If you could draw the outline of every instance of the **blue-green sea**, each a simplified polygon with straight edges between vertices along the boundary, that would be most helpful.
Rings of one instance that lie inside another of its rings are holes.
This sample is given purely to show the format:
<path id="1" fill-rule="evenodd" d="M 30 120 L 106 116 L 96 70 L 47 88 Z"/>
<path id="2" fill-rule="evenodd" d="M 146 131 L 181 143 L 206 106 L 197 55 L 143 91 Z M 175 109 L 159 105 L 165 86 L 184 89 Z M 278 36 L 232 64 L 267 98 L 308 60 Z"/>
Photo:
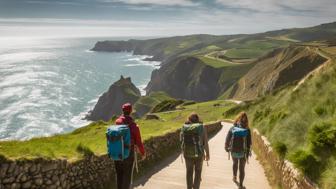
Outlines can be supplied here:
<path id="1" fill-rule="evenodd" d="M 16 38 L 0 38 L 0 140 L 11 140 L 15 139 L 22 140 L 40 136 L 48 136 L 59 133 L 69 132 L 77 128 L 89 123 L 82 119 L 89 110 L 93 108 L 99 97 L 102 93 L 108 90 L 109 86 L 123 75 L 126 77 L 130 76 L 137 87 L 143 90 L 146 85 L 149 81 L 152 70 L 159 66 L 160 62 L 151 62 L 141 61 L 147 56 L 135 56 L 128 52 L 115 53 L 93 52 L 89 50 L 93 47 L 96 41 L 109 39 L 112 40 L 118 40 L 122 38 L 71 38 L 60 39 Z"/>

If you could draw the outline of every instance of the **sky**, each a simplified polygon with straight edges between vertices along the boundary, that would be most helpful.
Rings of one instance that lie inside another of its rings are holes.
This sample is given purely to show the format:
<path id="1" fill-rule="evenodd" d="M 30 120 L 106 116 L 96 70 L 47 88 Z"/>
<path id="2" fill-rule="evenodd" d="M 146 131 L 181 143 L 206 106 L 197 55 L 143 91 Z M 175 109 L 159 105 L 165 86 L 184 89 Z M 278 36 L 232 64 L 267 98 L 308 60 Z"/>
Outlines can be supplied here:
<path id="1" fill-rule="evenodd" d="M 336 21 L 336 0 L 0 0 L 0 37 L 75 37 L 108 36 L 169 36 L 195 34 L 212 34 L 219 35 L 263 32 L 280 29 L 298 27 L 307 27 Z"/>

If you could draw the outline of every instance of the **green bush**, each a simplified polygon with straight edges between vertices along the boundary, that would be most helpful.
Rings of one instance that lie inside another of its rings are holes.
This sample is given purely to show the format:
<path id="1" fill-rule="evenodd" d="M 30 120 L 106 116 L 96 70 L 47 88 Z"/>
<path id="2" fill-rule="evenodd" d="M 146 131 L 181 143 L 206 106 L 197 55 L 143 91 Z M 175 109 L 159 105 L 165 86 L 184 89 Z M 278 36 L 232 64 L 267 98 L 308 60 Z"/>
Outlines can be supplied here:
<path id="1" fill-rule="evenodd" d="M 334 123 L 328 122 L 323 122 L 321 123 L 315 124 L 309 131 L 309 139 L 311 143 L 312 147 L 312 150 L 317 153 L 329 154 L 336 151 L 336 126 Z"/>
<path id="2" fill-rule="evenodd" d="M 299 150 L 292 154 L 290 158 L 294 165 L 300 169 L 304 174 L 308 176 L 312 179 L 318 179 L 320 175 L 321 171 L 321 161 L 318 160 L 311 152 L 300 150 Z"/>
<path id="3" fill-rule="evenodd" d="M 322 116 L 326 114 L 327 112 L 327 111 L 326 107 L 322 106 L 319 106 L 315 108 L 314 111 L 318 116 Z"/>
<path id="4" fill-rule="evenodd" d="M 88 147 L 85 146 L 80 143 L 80 145 L 79 143 L 76 149 L 76 151 L 84 156 L 90 156 L 94 155 L 93 151 Z"/>
<path id="5" fill-rule="evenodd" d="M 286 144 L 285 144 L 281 142 L 275 142 L 273 146 L 273 147 L 276 152 L 280 157 L 282 159 L 284 159 L 286 155 L 288 150 Z"/>
<path id="6" fill-rule="evenodd" d="M 184 102 L 183 100 L 165 100 L 155 106 L 151 111 L 151 113 L 156 113 L 160 112 L 169 111 L 175 110 L 176 107 Z"/>

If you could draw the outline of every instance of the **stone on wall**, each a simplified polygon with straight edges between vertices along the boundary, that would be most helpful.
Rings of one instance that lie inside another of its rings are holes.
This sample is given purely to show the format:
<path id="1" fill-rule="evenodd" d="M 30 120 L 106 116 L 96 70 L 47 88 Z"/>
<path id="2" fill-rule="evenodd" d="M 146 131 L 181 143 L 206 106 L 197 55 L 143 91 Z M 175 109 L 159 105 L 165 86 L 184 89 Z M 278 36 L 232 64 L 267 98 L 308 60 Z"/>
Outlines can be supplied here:
<path id="1" fill-rule="evenodd" d="M 2 162 L 0 166 L 0 189 L 10 189 L 29 188 L 36 189 L 40 188 L 59 189 L 99 189 L 110 188 L 110 186 L 115 184 L 114 162 L 106 155 L 101 156 L 88 156 L 81 160 L 74 162 L 70 162 L 66 160 L 49 160 L 40 158 L 32 160 L 22 160 Z M 179 149 L 179 130 L 161 136 L 153 137 L 144 142 L 147 153 L 147 157 L 144 161 L 139 161 L 139 167 L 142 172 L 144 172 L 154 166 L 158 162 L 175 152 Z M 210 135 L 220 130 L 221 126 L 220 121 L 207 126 Z"/>
<path id="2" fill-rule="evenodd" d="M 302 175 L 293 165 L 292 163 L 286 160 L 281 160 L 276 153 L 272 148 L 270 143 L 265 136 L 262 136 L 255 128 L 252 133 L 253 141 L 253 145 L 254 151 L 258 154 L 258 158 L 262 161 L 262 163 L 266 164 L 271 167 L 272 167 L 271 172 L 272 176 L 274 176 L 277 181 L 281 184 L 283 189 L 319 189 L 316 185 L 307 178 Z"/>

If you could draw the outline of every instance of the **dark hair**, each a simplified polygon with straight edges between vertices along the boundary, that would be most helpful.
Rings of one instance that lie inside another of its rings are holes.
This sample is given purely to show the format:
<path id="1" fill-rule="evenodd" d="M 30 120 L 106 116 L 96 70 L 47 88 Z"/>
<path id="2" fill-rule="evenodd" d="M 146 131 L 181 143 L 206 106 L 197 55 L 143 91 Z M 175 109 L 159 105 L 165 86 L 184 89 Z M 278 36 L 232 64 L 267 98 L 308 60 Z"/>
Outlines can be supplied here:
<path id="1" fill-rule="evenodd" d="M 242 113 L 239 113 L 234 122 L 234 124 L 239 124 L 244 128 L 249 128 L 249 123 L 247 115 L 245 112 L 240 112 Z"/>
<path id="2" fill-rule="evenodd" d="M 188 120 L 185 122 L 189 124 L 196 123 L 202 123 L 202 122 L 199 117 L 197 113 L 194 112 L 192 113 L 188 116 Z"/>

